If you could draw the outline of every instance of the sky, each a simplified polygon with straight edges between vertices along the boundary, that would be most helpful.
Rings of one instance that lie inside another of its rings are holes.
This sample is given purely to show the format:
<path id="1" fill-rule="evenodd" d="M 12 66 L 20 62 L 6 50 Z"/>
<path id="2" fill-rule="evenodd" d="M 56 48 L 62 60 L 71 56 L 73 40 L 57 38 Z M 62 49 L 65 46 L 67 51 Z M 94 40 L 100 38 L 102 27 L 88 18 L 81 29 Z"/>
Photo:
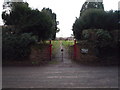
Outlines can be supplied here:
<path id="1" fill-rule="evenodd" d="M 28 2 L 30 7 L 34 9 L 36 9 L 36 8 L 40 10 L 44 8 L 44 7 L 52 9 L 53 12 L 56 13 L 57 17 L 57 21 L 59 21 L 58 29 L 59 28 L 60 28 L 60 32 L 58 34 L 57 32 L 57 37 L 67 37 L 71 36 L 72 32 L 73 34 L 72 29 L 73 24 L 75 21 L 76 17 L 79 17 L 80 11 L 83 4 L 86 0 L 23 0 Z M 118 3 L 120 0 L 103 0 L 104 8 L 106 11 L 113 10 L 118 10 Z M 5 0 L 0 0 L 0 15 L 2 12 L 2 5 L 4 1 Z M 4 24 L 2 23 L 2 19 L 0 17 L 0 25 Z"/>

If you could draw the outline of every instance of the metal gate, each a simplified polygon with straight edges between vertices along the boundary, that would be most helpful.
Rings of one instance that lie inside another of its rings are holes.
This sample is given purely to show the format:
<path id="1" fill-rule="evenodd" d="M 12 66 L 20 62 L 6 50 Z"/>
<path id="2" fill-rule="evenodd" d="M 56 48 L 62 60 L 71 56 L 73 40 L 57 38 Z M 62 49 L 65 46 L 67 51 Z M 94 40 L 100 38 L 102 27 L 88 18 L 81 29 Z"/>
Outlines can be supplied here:
<path id="1" fill-rule="evenodd" d="M 55 59 L 60 61 L 64 61 L 64 59 L 72 59 L 75 55 L 74 55 L 74 52 L 73 52 L 75 49 L 74 49 L 74 45 L 73 45 L 74 41 L 57 41 L 57 42 L 56 41 L 52 41 L 53 43 L 52 43 L 52 59 Z M 73 43 L 69 45 L 66 45 L 66 43 Z M 53 42 L 56 42 L 56 43 Z M 54 44 L 55 44 L 55 45 Z"/>

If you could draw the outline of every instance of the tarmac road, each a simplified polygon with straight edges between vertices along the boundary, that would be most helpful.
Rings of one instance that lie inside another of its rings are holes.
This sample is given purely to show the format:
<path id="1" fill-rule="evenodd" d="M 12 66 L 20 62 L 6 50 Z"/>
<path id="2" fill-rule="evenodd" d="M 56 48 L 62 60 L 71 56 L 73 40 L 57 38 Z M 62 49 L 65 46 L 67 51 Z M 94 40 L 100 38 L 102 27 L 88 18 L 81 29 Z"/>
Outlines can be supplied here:
<path id="1" fill-rule="evenodd" d="M 64 64 L 54 65 L 56 66 L 38 67 L 3 67 L 3 84 L 3 88 L 117 88 L 118 86 L 118 68 L 114 66 L 115 67 L 98 67 L 80 66 L 75 66 L 71 64 L 63 63 Z"/>

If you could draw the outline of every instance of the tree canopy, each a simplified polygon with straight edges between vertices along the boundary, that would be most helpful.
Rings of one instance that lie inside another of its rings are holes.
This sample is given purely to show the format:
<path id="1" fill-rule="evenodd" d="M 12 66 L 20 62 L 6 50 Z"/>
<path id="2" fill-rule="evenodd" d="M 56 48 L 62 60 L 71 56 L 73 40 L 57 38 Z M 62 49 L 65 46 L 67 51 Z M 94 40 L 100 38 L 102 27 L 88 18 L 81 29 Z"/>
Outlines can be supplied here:
<path id="1" fill-rule="evenodd" d="M 89 9 L 100 9 L 104 10 L 104 7 L 103 2 L 88 2 L 86 1 L 83 5 L 80 12 L 80 14 L 81 16 L 83 12 Z"/>
<path id="2" fill-rule="evenodd" d="M 83 12 L 82 15 L 78 18 L 76 18 L 76 20 L 74 24 L 73 25 L 73 30 L 74 36 L 78 39 L 80 39 L 82 31 L 85 29 L 102 29 L 110 31 L 111 30 L 119 29 L 119 23 L 118 23 L 120 20 L 120 15 L 119 11 L 110 11 L 106 12 L 108 11 L 104 11 L 101 9 L 89 9 L 85 11 L 84 10 L 84 14 Z"/>
<path id="3" fill-rule="evenodd" d="M 10 6 L 11 9 L 9 13 L 8 14 L 5 10 L 2 14 L 2 18 L 4 22 L 5 25 L 10 25 L 14 27 L 14 33 L 27 33 L 25 32 L 29 33 L 33 33 L 33 34 L 38 36 L 38 40 L 41 41 L 39 40 L 44 40 L 48 39 L 53 38 L 53 35 L 55 39 L 56 35 L 57 26 L 56 21 L 57 23 L 56 18 L 56 14 L 51 12 L 53 11 L 52 10 L 48 8 L 46 10 L 45 8 L 41 11 L 40 11 L 37 9 L 32 9 L 30 8 L 28 3 L 21 2 L 17 3 L 19 2 L 15 3 L 11 3 Z"/>
<path id="4" fill-rule="evenodd" d="M 59 30 L 57 26 L 57 20 L 56 22 L 57 17 L 56 19 L 56 14 L 52 12 L 52 10 L 48 8 L 43 8 L 42 11 L 43 13 L 47 14 L 52 21 L 52 31 L 53 35 L 52 33 L 51 39 L 55 39 L 56 35 L 56 34 L 58 31 Z"/>

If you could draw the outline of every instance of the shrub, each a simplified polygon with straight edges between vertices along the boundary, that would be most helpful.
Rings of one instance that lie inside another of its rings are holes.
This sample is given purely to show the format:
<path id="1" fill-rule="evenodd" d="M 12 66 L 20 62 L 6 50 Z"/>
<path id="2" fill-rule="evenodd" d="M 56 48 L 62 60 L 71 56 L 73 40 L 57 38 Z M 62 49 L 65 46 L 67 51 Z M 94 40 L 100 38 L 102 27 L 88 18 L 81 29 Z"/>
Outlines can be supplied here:
<path id="1" fill-rule="evenodd" d="M 114 43 L 114 40 L 111 34 L 111 33 L 106 30 L 100 29 L 86 29 L 88 30 L 83 30 L 82 34 L 82 38 L 83 40 L 87 40 L 87 43 L 92 43 L 95 50 L 95 54 L 98 56 L 103 56 L 109 54 L 110 54 L 113 50 L 115 54 L 115 49 L 117 49 L 113 47 L 116 47 L 117 44 Z"/>
<path id="2" fill-rule="evenodd" d="M 82 38 L 80 39 L 87 40 L 88 40 L 90 36 L 90 32 L 89 34 L 88 30 L 83 30 L 82 33 Z"/>
<path id="3" fill-rule="evenodd" d="M 7 33 L 3 33 L 3 38 L 2 43 L 3 41 L 2 45 L 3 43 L 2 47 L 3 59 L 13 59 L 11 60 L 18 59 L 16 60 L 23 58 L 24 58 L 28 56 L 29 56 L 30 52 L 30 48 L 31 44 L 34 44 L 36 39 L 34 35 L 33 37 L 32 34 L 25 33 L 20 35 Z"/>
<path id="4" fill-rule="evenodd" d="M 112 38 L 109 32 L 101 29 L 99 29 L 96 33 L 96 39 L 95 43 L 96 47 L 102 48 L 106 47 L 110 47 L 112 43 Z"/>
<path id="5" fill-rule="evenodd" d="M 93 42 L 94 42 L 95 46 L 98 47 L 102 48 L 105 47 L 113 45 L 112 44 L 113 39 L 108 31 L 101 29 L 86 29 L 88 30 L 83 30 L 82 33 L 82 38 L 83 40 L 87 40 Z"/>

